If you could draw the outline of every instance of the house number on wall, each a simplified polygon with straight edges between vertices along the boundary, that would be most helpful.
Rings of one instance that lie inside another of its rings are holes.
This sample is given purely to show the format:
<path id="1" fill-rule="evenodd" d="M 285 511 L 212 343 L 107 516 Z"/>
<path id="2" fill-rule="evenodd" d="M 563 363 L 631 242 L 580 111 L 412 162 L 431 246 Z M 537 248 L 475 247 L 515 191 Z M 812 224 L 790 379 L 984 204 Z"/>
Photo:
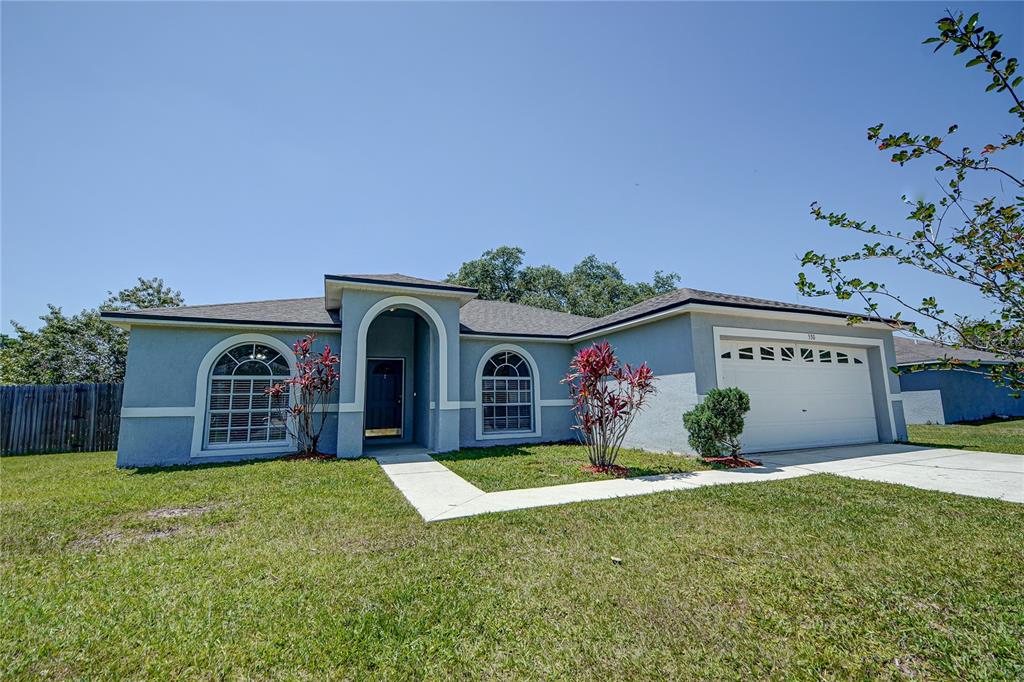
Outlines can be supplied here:
<path id="1" fill-rule="evenodd" d="M 815 340 L 815 334 L 808 333 L 806 337 L 810 340 Z"/>

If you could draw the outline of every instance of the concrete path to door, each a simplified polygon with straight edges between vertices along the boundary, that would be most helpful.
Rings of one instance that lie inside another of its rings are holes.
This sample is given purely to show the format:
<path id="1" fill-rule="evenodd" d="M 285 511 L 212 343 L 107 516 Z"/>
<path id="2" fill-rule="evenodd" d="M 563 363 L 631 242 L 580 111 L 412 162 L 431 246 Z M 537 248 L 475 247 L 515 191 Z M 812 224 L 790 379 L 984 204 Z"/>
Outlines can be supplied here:
<path id="1" fill-rule="evenodd" d="M 488 493 L 473 485 L 430 457 L 423 448 L 382 449 L 372 453 L 386 474 L 426 521 L 439 521 L 488 513 L 698 488 L 702 486 L 779 480 L 821 473 L 827 473 L 859 479 L 906 485 L 919 488 L 1024 503 L 1024 456 L 889 444 L 864 445 L 783 452 L 759 456 L 765 465 L 750 469 L 705 471 L 590 482 Z"/>

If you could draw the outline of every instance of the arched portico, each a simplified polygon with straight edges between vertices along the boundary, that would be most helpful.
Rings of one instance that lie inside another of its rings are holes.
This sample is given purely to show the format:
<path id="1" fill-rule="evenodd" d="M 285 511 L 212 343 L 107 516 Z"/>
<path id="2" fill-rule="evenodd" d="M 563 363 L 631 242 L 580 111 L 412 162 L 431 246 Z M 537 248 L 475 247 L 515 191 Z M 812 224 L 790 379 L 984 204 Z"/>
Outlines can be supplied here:
<path id="1" fill-rule="evenodd" d="M 370 328 L 373 322 L 386 311 L 395 310 L 410 310 L 419 313 L 431 326 L 438 339 L 438 348 L 448 350 L 448 337 L 443 320 L 438 312 L 428 303 L 418 298 L 409 296 L 392 296 L 379 301 L 369 308 L 361 319 L 358 332 L 357 358 L 355 382 L 355 404 L 363 405 L 365 397 L 366 360 L 368 356 L 367 341 Z M 448 403 L 448 352 L 438 353 L 439 394 L 443 402 Z"/>
<path id="2" fill-rule="evenodd" d="M 339 455 L 349 457 L 362 455 L 367 446 L 381 445 L 416 444 L 434 452 L 457 447 L 457 426 L 446 423 L 458 417 L 458 400 L 451 397 L 451 390 L 458 391 L 457 381 L 452 386 L 452 338 L 458 344 L 458 333 L 432 303 L 416 296 L 400 295 L 362 299 L 347 292 L 343 312 L 343 382 L 346 375 L 353 377 L 345 392 L 352 398 L 340 403 Z M 348 329 L 355 330 L 352 339 L 344 339 Z M 457 373 L 457 352 L 455 348 L 455 369 Z"/>

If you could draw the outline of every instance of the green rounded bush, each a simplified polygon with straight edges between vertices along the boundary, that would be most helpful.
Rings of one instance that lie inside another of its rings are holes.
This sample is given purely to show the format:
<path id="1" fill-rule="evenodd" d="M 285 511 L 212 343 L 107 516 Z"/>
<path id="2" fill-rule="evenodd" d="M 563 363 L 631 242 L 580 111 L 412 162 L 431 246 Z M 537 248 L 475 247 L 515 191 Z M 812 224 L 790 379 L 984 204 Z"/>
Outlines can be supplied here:
<path id="1" fill-rule="evenodd" d="M 702 402 L 683 415 L 684 424 L 689 434 L 689 443 L 700 456 L 706 459 L 728 454 L 734 457 L 738 456 L 741 450 L 740 436 L 744 427 L 744 416 L 750 409 L 749 394 L 738 388 L 711 389 Z"/>

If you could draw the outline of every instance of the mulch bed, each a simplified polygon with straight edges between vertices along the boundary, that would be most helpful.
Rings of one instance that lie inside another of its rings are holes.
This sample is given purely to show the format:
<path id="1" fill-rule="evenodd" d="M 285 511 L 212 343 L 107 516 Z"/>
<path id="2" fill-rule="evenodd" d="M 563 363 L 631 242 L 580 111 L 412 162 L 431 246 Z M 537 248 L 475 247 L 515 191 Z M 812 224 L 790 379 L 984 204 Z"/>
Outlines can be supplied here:
<path id="1" fill-rule="evenodd" d="M 332 454 L 328 454 L 317 452 L 311 453 L 303 453 L 291 455 L 284 458 L 287 461 L 323 461 L 336 459 L 336 456 Z"/>
<path id="2" fill-rule="evenodd" d="M 623 478 L 628 477 L 630 472 L 628 468 L 617 465 L 605 466 L 586 465 L 580 468 L 584 472 L 598 474 L 610 474 L 614 476 Z"/>
<path id="3" fill-rule="evenodd" d="M 706 458 L 702 461 L 713 464 L 717 464 L 729 468 L 744 468 L 761 466 L 762 462 L 758 460 L 752 460 L 742 457 L 724 456 L 726 457 L 720 457 Z"/>

